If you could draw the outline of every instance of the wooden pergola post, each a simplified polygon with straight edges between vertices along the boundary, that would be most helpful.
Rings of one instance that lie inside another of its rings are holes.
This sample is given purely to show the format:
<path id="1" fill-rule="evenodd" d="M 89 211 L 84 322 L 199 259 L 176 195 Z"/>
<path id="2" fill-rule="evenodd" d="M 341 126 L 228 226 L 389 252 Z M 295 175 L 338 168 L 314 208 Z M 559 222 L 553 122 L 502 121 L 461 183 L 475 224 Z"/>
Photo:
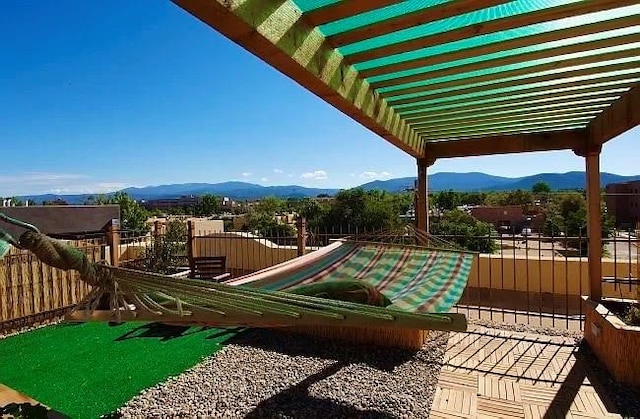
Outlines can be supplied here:
<path id="1" fill-rule="evenodd" d="M 601 204 L 600 165 L 600 161 L 601 145 L 594 144 L 587 141 L 586 147 L 573 151 L 578 155 L 585 158 L 586 168 L 587 221 L 588 253 L 589 296 L 592 300 L 597 302 L 601 300 L 602 296 L 602 237 Z"/>
<path id="2" fill-rule="evenodd" d="M 428 167 L 434 163 L 434 159 L 420 158 L 417 161 L 417 169 L 416 202 L 415 208 L 416 226 L 417 229 L 429 233 L 429 211 L 428 188 Z"/>

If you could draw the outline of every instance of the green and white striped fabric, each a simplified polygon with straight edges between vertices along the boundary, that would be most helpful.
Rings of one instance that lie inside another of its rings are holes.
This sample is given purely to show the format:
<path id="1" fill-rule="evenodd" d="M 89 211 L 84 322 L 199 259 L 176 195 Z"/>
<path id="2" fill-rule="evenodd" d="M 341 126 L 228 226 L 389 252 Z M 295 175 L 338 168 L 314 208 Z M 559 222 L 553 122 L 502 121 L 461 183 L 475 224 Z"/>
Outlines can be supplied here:
<path id="1" fill-rule="evenodd" d="M 371 284 L 393 302 L 389 307 L 409 312 L 422 313 L 446 313 L 459 301 L 466 286 L 474 257 L 472 253 L 430 249 L 379 243 L 362 243 L 346 241 L 311 263 L 298 265 L 274 275 L 267 275 L 243 285 L 273 290 L 286 290 L 297 285 L 323 281 L 350 280 L 357 279 Z"/>

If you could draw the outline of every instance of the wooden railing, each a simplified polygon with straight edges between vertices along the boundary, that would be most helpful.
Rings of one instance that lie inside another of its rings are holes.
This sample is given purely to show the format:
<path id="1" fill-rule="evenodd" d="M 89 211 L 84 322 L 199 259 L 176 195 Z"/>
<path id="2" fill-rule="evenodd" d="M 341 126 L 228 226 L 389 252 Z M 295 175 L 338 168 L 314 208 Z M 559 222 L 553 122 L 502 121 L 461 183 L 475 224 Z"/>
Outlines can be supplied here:
<path id="1" fill-rule="evenodd" d="M 78 274 L 74 271 L 65 271 L 48 266 L 39 260 L 30 252 L 14 249 L 0 261 L 0 333 L 36 323 L 59 316 L 83 299 L 91 288 L 84 282 L 80 280 Z M 105 257 L 106 247 L 101 241 L 88 240 L 69 242 L 84 251 L 92 261 L 99 261 Z"/>

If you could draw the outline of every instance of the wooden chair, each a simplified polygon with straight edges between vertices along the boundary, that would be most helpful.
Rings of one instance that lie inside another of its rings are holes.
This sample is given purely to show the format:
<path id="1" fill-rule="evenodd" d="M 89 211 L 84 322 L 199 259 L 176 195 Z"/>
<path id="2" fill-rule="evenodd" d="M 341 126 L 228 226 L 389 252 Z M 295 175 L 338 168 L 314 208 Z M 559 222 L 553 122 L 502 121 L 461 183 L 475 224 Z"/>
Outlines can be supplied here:
<path id="1" fill-rule="evenodd" d="M 208 280 L 212 280 L 216 282 L 222 282 L 223 280 L 230 279 L 231 273 L 226 272 L 226 256 L 208 256 L 204 257 L 195 257 L 191 259 L 190 268 L 191 269 L 190 278 L 195 279 Z"/>

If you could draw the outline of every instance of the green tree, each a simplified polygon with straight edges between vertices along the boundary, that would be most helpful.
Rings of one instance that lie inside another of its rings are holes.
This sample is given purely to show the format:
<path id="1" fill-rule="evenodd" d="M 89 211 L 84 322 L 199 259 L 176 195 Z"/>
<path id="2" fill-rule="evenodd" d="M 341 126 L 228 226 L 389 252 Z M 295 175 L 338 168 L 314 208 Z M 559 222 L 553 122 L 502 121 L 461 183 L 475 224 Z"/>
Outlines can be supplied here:
<path id="1" fill-rule="evenodd" d="M 547 194 L 551 192 L 551 188 L 549 184 L 545 182 L 536 182 L 532 187 L 532 192 L 535 194 Z"/>
<path id="2" fill-rule="evenodd" d="M 394 229 L 402 224 L 400 214 L 405 212 L 411 205 L 410 195 L 397 195 L 377 190 L 365 191 L 361 188 L 340 191 L 335 199 L 317 222 L 316 226 L 327 231 L 337 228 L 343 231 L 351 232 L 383 230 Z"/>
<path id="3" fill-rule="evenodd" d="M 570 192 L 564 194 L 554 195 L 550 200 L 546 206 L 545 215 L 546 218 L 543 227 L 543 234 L 550 236 L 557 236 L 561 233 L 574 239 L 567 240 L 567 246 L 585 250 L 587 245 L 587 203 L 583 193 L 575 192 Z M 601 235 L 604 238 L 609 237 L 613 231 L 614 225 L 613 221 L 606 211 L 605 203 L 601 201 L 600 209 L 601 225 L 602 226 Z M 584 238 L 582 240 L 576 239 L 581 237 Z"/>
<path id="4" fill-rule="evenodd" d="M 441 211 L 452 210 L 458 207 L 461 203 L 461 194 L 457 193 L 452 190 L 442 191 L 433 194 L 432 198 L 433 206 Z"/>
<path id="5" fill-rule="evenodd" d="M 488 195 L 486 201 L 487 205 L 498 206 L 506 206 L 519 205 L 525 207 L 533 205 L 534 201 L 534 196 L 532 192 L 519 189 L 516 190 L 503 192 L 493 192 Z"/>
<path id="6" fill-rule="evenodd" d="M 195 209 L 195 215 L 202 216 L 209 216 L 219 214 L 222 212 L 222 198 L 211 194 L 206 194 L 201 197 L 201 201 Z"/>
<path id="7" fill-rule="evenodd" d="M 139 236 L 144 235 L 149 232 L 150 228 L 147 222 L 149 214 L 140 204 L 127 195 L 129 194 L 120 191 L 115 193 L 114 197 L 112 199 L 112 203 L 120 205 L 121 229 L 131 231 L 134 235 Z"/>
<path id="8" fill-rule="evenodd" d="M 166 231 L 165 236 L 155 237 L 151 245 L 145 249 L 145 255 L 142 264 L 142 269 L 146 271 L 167 274 L 175 273 L 177 267 L 185 264 L 186 260 L 186 252 L 187 230 L 186 223 L 180 220 L 171 220 L 166 225 Z"/>
<path id="9" fill-rule="evenodd" d="M 481 192 L 466 192 L 460 194 L 459 200 L 461 205 L 469 205 L 473 206 L 484 205 L 487 197 L 487 193 Z"/>
<path id="10" fill-rule="evenodd" d="M 285 206 L 285 202 L 282 200 L 274 196 L 267 196 L 260 200 L 255 207 L 256 212 L 272 215 L 275 215 L 283 210 Z"/>
<path id="11" fill-rule="evenodd" d="M 430 232 L 436 236 L 441 236 L 446 240 L 452 242 L 465 249 L 485 253 L 493 253 L 498 247 L 497 242 L 491 237 L 493 230 L 492 225 L 478 220 L 469 214 L 457 209 L 447 211 L 436 221 L 430 224 Z"/>

